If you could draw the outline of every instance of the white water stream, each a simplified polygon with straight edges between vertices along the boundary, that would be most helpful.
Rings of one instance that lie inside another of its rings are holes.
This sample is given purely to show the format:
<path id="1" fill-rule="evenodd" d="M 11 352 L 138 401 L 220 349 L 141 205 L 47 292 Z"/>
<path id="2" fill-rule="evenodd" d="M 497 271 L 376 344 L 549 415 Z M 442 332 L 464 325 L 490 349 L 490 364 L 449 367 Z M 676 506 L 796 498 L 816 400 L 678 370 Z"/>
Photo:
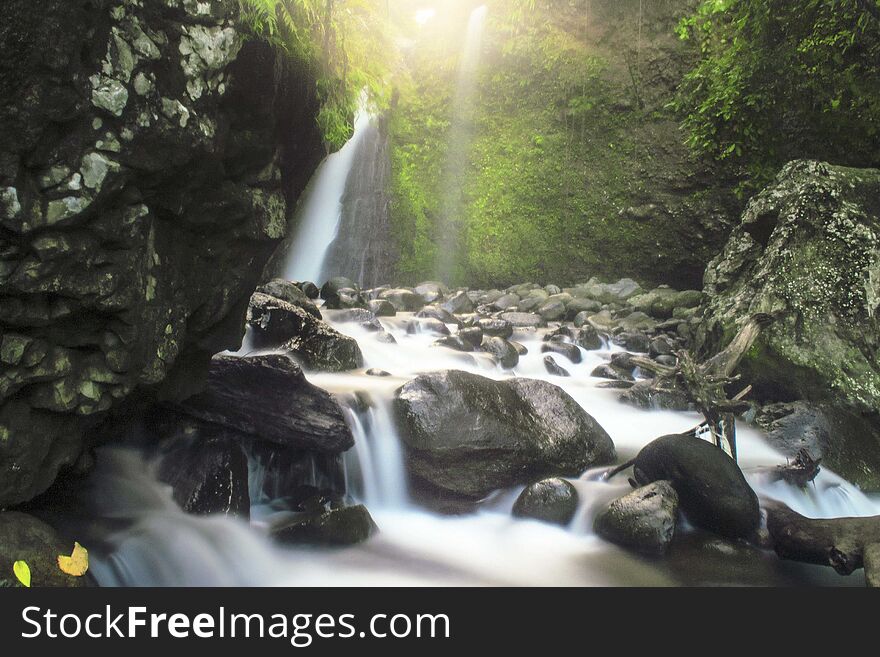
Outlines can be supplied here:
<path id="1" fill-rule="evenodd" d="M 173 504 L 168 489 L 149 478 L 142 460 L 133 452 L 119 450 L 105 454 L 96 492 L 104 519 L 129 518 L 135 524 L 107 536 L 108 549 L 93 560 L 93 573 L 103 585 L 236 585 L 271 586 L 450 585 L 565 585 L 782 584 L 809 583 L 860 584 L 861 574 L 841 579 L 828 569 L 778 561 L 774 555 L 695 537 L 693 549 L 660 561 L 640 558 L 602 541 L 591 532 L 592 517 L 600 505 L 630 490 L 624 476 L 607 483 L 596 481 L 596 470 L 573 481 L 581 497 L 578 514 L 567 529 L 510 517 L 510 509 L 521 488 L 498 492 L 474 514 L 449 518 L 420 508 L 409 500 L 400 445 L 389 408 L 395 389 L 419 373 L 454 368 L 496 378 L 524 376 L 549 380 L 563 388 L 609 432 L 623 461 L 657 436 L 690 429 L 700 421 L 696 415 L 665 411 L 642 411 L 619 403 L 615 391 L 598 388 L 589 371 L 603 360 L 603 352 L 583 352 L 583 362 L 575 365 L 559 354 L 553 357 L 572 374 L 571 378 L 550 377 L 544 369 L 539 333 L 514 335 L 529 351 L 514 372 L 504 372 L 482 354 L 463 354 L 432 345 L 436 336 L 406 333 L 406 315 L 381 322 L 399 343 L 385 344 L 353 323 L 335 327 L 359 340 L 367 366 L 389 371 L 392 377 L 370 377 L 363 373 L 308 375 L 311 382 L 335 393 L 361 392 L 373 401 L 369 413 L 347 413 L 357 444 L 346 457 L 350 487 L 369 508 L 381 531 L 362 546 L 338 550 L 296 549 L 276 546 L 267 538 L 258 513 L 251 526 L 237 519 L 188 517 Z M 825 469 L 806 492 L 779 482 L 770 484 L 752 475 L 749 480 L 759 495 L 776 498 L 805 515 L 815 517 L 880 514 L 880 505 Z M 740 462 L 744 468 L 780 464 L 785 460 L 765 444 L 759 432 L 742 425 L 738 432 Z"/>

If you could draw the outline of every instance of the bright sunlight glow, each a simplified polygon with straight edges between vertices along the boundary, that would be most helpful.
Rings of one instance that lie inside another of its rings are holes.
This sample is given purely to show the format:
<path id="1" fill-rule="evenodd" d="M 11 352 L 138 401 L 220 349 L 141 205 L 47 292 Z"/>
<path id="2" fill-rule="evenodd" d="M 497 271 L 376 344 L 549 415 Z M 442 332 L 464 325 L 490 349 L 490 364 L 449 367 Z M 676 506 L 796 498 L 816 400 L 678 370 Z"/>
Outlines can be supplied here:
<path id="1" fill-rule="evenodd" d="M 432 8 L 428 8 L 417 11 L 415 18 L 417 23 L 420 25 L 425 25 L 432 19 L 436 16 L 436 10 Z"/>

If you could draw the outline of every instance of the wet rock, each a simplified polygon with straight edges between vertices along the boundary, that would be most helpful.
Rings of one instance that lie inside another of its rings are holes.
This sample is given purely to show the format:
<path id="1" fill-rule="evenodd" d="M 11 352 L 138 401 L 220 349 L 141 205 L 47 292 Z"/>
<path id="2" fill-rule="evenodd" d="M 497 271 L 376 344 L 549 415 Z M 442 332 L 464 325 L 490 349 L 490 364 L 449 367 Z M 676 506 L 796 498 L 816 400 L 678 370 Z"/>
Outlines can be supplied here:
<path id="1" fill-rule="evenodd" d="M 333 453 L 345 451 L 354 445 L 354 441 L 340 408 L 329 394 L 309 383 L 298 365 L 282 354 L 242 358 L 219 356 L 213 358 L 205 391 L 171 406 L 178 411 L 264 441 L 287 447 Z"/>
<path id="2" fill-rule="evenodd" d="M 795 458 L 803 448 L 815 459 L 821 459 L 822 465 L 868 492 L 880 492 L 880 430 L 868 419 L 853 411 L 830 404 L 802 402 L 770 404 L 759 409 L 754 422 L 766 432 L 766 441 L 789 458 Z"/>
<path id="3" fill-rule="evenodd" d="M 295 285 L 297 285 L 306 296 L 309 299 L 313 301 L 320 298 L 320 290 L 313 282 L 307 281 L 302 282 L 296 282 Z"/>
<path id="4" fill-rule="evenodd" d="M 661 356 L 667 356 L 673 354 L 676 347 L 674 343 L 668 338 L 664 336 L 659 336 L 650 341 L 650 345 L 649 352 L 652 357 Z"/>
<path id="5" fill-rule="evenodd" d="M 324 299 L 327 309 L 338 309 L 344 306 L 341 299 L 340 292 L 344 290 L 356 290 L 357 286 L 354 282 L 347 278 L 343 277 L 336 277 L 327 281 L 321 288 L 320 293 L 321 299 Z"/>
<path id="6" fill-rule="evenodd" d="M 655 440 L 640 451 L 635 460 L 633 470 L 635 480 L 641 485 L 668 479 L 678 494 L 682 510 L 694 525 L 729 538 L 750 538 L 760 523 L 760 513 L 757 496 L 746 481 L 737 463 L 722 450 L 706 441 L 688 435 L 668 435 Z"/>
<path id="7" fill-rule="evenodd" d="M 457 326 L 462 326 L 462 321 L 441 307 L 435 306 L 427 306 L 419 311 L 416 315 L 417 318 L 432 318 L 442 322 L 445 324 L 453 324 Z"/>
<path id="8" fill-rule="evenodd" d="M 282 279 L 274 279 L 257 288 L 257 292 L 285 301 L 290 304 L 301 308 L 319 320 L 322 319 L 321 313 L 317 307 L 301 289 L 293 283 Z"/>
<path id="9" fill-rule="evenodd" d="M 544 321 L 556 321 L 564 318 L 566 314 L 566 309 L 565 305 L 561 300 L 551 298 L 539 307 L 536 312 Z"/>
<path id="10" fill-rule="evenodd" d="M 373 368 L 366 370 L 366 375 L 376 377 L 390 377 L 391 375 L 390 373 L 384 370 Z"/>
<path id="11" fill-rule="evenodd" d="M 538 328 L 546 325 L 545 320 L 540 316 L 536 314 L 530 313 L 508 312 L 501 315 L 501 319 L 515 328 Z"/>
<path id="12" fill-rule="evenodd" d="M 443 309 L 452 314 L 465 314 L 473 312 L 474 308 L 473 303 L 465 292 L 459 292 L 441 306 Z"/>
<path id="13" fill-rule="evenodd" d="M 470 341 L 466 340 L 459 335 L 451 335 L 437 340 L 434 344 L 437 346 L 445 347 L 456 351 L 465 352 L 470 352 L 474 351 L 475 347 Z"/>
<path id="14" fill-rule="evenodd" d="M 252 298 L 248 311 L 248 322 L 253 328 L 253 337 L 257 346 L 281 347 L 293 355 L 310 369 L 335 372 L 354 370 L 362 366 L 363 358 L 356 340 L 340 333 L 328 325 L 316 319 L 298 307 L 257 292 Z"/>
<path id="15" fill-rule="evenodd" d="M 616 336 L 615 341 L 623 346 L 630 351 L 640 353 L 648 353 L 650 349 L 650 339 L 643 332 L 627 332 Z"/>
<path id="16" fill-rule="evenodd" d="M 521 300 L 519 296 L 515 294 L 505 294 L 497 299 L 491 304 L 493 308 L 500 311 L 504 311 L 510 308 L 517 306 Z"/>
<path id="17" fill-rule="evenodd" d="M 303 512 L 289 525 L 276 529 L 273 533 L 273 538 L 282 543 L 292 545 L 309 545 L 335 547 L 343 547 L 363 543 L 377 532 L 378 528 L 364 505 L 344 506 L 327 505 L 327 507 Z"/>
<path id="18" fill-rule="evenodd" d="M 375 339 L 379 342 L 386 344 L 397 344 L 397 341 L 394 336 L 390 333 L 386 331 L 382 330 L 382 331 L 377 332 Z"/>
<path id="19" fill-rule="evenodd" d="M 668 549 L 674 536 L 679 504 L 679 497 L 669 481 L 657 481 L 634 491 L 615 500 L 598 513 L 594 521 L 594 529 L 599 536 L 618 545 L 649 555 L 663 555 Z"/>
<path id="20" fill-rule="evenodd" d="M 540 481 L 527 486 L 517 499 L 512 510 L 513 517 L 528 518 L 559 525 L 565 526 L 569 524 L 577 511 L 578 501 L 577 489 L 568 481 L 560 478 L 553 478 Z"/>
<path id="21" fill-rule="evenodd" d="M 496 361 L 500 364 L 503 369 L 510 370 L 516 367 L 519 362 L 519 354 L 515 347 L 505 339 L 497 337 L 492 337 L 486 339 L 482 344 L 482 350 L 491 354 Z"/>
<path id="22" fill-rule="evenodd" d="M 622 330 L 629 333 L 645 332 L 654 331 L 658 322 L 641 312 L 636 311 L 621 319 L 618 324 Z"/>
<path id="23" fill-rule="evenodd" d="M 580 351 L 576 345 L 570 343 L 557 340 L 542 343 L 541 353 L 556 353 L 566 357 L 570 361 L 576 364 L 582 362 L 582 356 Z"/>
<path id="24" fill-rule="evenodd" d="M 553 357 L 548 355 L 543 360 L 546 371 L 553 376 L 566 377 L 570 377 L 571 375 L 566 369 L 557 364 Z"/>
<path id="25" fill-rule="evenodd" d="M 586 323 L 591 326 L 599 332 L 608 334 L 613 333 L 617 326 L 617 322 L 607 309 L 586 318 Z"/>
<path id="26" fill-rule="evenodd" d="M 544 476 L 576 476 L 592 465 L 610 462 L 614 457 L 614 446 L 608 434 L 563 390 L 547 382 L 520 378 L 496 381 L 460 371 L 444 371 L 420 376 L 397 391 L 395 410 L 406 452 L 407 467 L 414 478 L 434 488 L 470 498 L 479 498 L 496 489 L 533 481 Z"/>
<path id="27" fill-rule="evenodd" d="M 31 574 L 31 586 L 35 588 L 50 587 L 83 587 L 88 585 L 89 577 L 75 577 L 65 574 L 58 568 L 57 555 L 70 555 L 74 546 L 61 538 L 54 529 L 42 521 L 30 515 L 14 511 L 1 511 L 0 516 L 0 588 L 23 586 L 16 578 L 13 572 L 13 564 L 17 561 L 23 561 L 28 564 Z"/>
<path id="28" fill-rule="evenodd" d="M 393 304 L 389 301 L 384 299 L 375 299 L 368 302 L 368 309 L 377 317 L 394 317 L 397 313 L 397 311 Z"/>
<path id="29" fill-rule="evenodd" d="M 450 335 L 450 330 L 444 323 L 436 319 L 430 318 L 416 318 L 407 323 L 407 334 L 425 334 L 442 336 L 446 336 Z"/>
<path id="30" fill-rule="evenodd" d="M 678 360 L 675 356 L 669 355 L 661 355 L 655 357 L 654 360 L 659 364 L 669 367 L 674 367 L 678 364 Z"/>
<path id="31" fill-rule="evenodd" d="M 528 355 L 529 351 L 527 347 L 520 343 L 515 341 L 510 341 L 510 343 L 516 350 L 519 356 L 523 356 Z"/>
<path id="32" fill-rule="evenodd" d="M 349 308 L 349 309 L 337 311 L 331 311 L 330 319 L 335 322 L 346 323 L 373 324 L 376 318 L 372 311 L 365 308 Z"/>
<path id="33" fill-rule="evenodd" d="M 653 387 L 650 381 L 639 381 L 620 396 L 621 401 L 644 409 L 655 410 L 659 409 L 668 410 L 686 411 L 691 409 L 692 403 L 686 394 L 676 388 L 662 389 L 657 389 Z"/>
<path id="34" fill-rule="evenodd" d="M 603 346 L 603 342 L 597 330 L 590 325 L 580 327 L 574 338 L 574 342 L 580 347 L 589 351 L 601 349 Z"/>
<path id="35" fill-rule="evenodd" d="M 584 325 L 586 317 L 602 310 L 601 304 L 595 300 L 580 298 L 572 298 L 566 305 L 566 318 L 574 320 L 583 313 L 583 320 L 580 325 Z"/>
<path id="36" fill-rule="evenodd" d="M 461 338 L 476 347 L 482 346 L 484 337 L 482 329 L 478 327 L 469 327 L 460 329 L 457 334 Z"/>
<path id="37" fill-rule="evenodd" d="M 611 380 L 633 382 L 634 380 L 633 376 L 625 370 L 615 367 L 611 364 L 604 364 L 596 367 L 591 373 L 591 377 L 607 379 Z"/>
<path id="38" fill-rule="evenodd" d="M 443 283 L 437 282 L 422 282 L 414 288 L 414 292 L 420 296 L 426 304 L 430 304 L 441 300 L 449 293 L 448 289 Z"/>
<path id="39" fill-rule="evenodd" d="M 497 337 L 508 339 L 513 336 L 514 326 L 509 321 L 502 319 L 493 319 L 486 318 L 478 320 L 477 325 L 483 332 L 484 336 Z"/>
<path id="40" fill-rule="evenodd" d="M 158 479 L 172 487 L 174 499 L 184 511 L 198 515 L 218 514 L 250 518 L 250 501 L 248 489 L 248 459 L 240 442 L 230 437 L 221 435 L 212 438 L 191 440 L 183 438 L 174 441 L 163 450 L 158 469 Z"/>
<path id="41" fill-rule="evenodd" d="M 425 304 L 424 298 L 409 289 L 400 288 L 396 289 L 387 290 L 381 293 L 379 299 L 389 301 L 398 312 L 414 312 L 420 310 Z"/>
<path id="42" fill-rule="evenodd" d="M 611 354 L 611 365 L 615 368 L 626 372 L 632 374 L 636 367 L 633 359 L 635 355 L 627 352 L 616 352 Z"/>
<path id="43" fill-rule="evenodd" d="M 582 295 L 588 298 L 593 299 L 602 303 L 622 303 L 643 291 L 639 284 L 631 279 L 625 278 L 617 282 L 609 284 L 601 283 L 591 283 L 580 288 Z"/>

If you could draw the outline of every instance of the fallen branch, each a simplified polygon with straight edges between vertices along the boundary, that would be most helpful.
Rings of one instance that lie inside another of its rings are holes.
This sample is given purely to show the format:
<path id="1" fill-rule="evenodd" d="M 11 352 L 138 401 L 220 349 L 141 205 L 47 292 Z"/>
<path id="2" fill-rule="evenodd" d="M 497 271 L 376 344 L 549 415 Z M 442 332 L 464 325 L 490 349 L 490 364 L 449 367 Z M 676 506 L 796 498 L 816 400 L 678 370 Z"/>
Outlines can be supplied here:
<path id="1" fill-rule="evenodd" d="M 821 469 L 820 465 L 821 459 L 813 459 L 810 453 L 802 449 L 797 455 L 793 462 L 775 467 L 757 468 L 751 472 L 767 475 L 771 481 L 783 481 L 803 489 L 817 477 Z"/>
<path id="2" fill-rule="evenodd" d="M 767 525 L 774 549 L 780 558 L 831 567 L 841 575 L 849 575 L 859 568 L 865 568 L 867 581 L 873 587 L 880 583 L 880 516 L 858 518 L 809 519 L 779 503 L 773 502 L 765 505 L 767 513 Z"/>

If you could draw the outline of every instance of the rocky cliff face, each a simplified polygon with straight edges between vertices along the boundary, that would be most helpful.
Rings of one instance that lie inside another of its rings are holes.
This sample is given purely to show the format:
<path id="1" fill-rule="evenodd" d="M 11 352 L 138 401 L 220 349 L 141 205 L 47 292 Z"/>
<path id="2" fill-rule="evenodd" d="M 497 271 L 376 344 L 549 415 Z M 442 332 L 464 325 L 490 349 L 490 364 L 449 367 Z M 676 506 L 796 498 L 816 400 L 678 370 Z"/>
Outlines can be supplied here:
<path id="1" fill-rule="evenodd" d="M 235 0 L 6 0 L 0 10 L 0 182 L 0 508 L 23 502 L 47 489 L 61 469 L 73 465 L 94 439 L 95 428 L 115 412 L 125 413 L 132 401 L 144 394 L 172 400 L 198 389 L 213 353 L 240 345 L 248 301 L 267 258 L 286 229 L 286 204 L 300 193 L 323 153 L 315 125 L 314 81 L 266 45 L 246 39 Z"/>
<path id="2" fill-rule="evenodd" d="M 723 252 L 708 265 L 705 278 L 706 292 L 710 299 L 700 341 L 707 354 L 727 342 L 740 323 L 756 312 L 772 314 L 777 320 L 743 361 L 741 369 L 746 379 L 755 385 L 756 397 L 776 401 L 827 400 L 862 414 L 876 415 L 880 405 L 880 366 L 877 359 L 880 336 L 880 170 L 843 168 L 810 161 L 795 161 L 786 166 L 773 184 L 753 199 Z"/>

